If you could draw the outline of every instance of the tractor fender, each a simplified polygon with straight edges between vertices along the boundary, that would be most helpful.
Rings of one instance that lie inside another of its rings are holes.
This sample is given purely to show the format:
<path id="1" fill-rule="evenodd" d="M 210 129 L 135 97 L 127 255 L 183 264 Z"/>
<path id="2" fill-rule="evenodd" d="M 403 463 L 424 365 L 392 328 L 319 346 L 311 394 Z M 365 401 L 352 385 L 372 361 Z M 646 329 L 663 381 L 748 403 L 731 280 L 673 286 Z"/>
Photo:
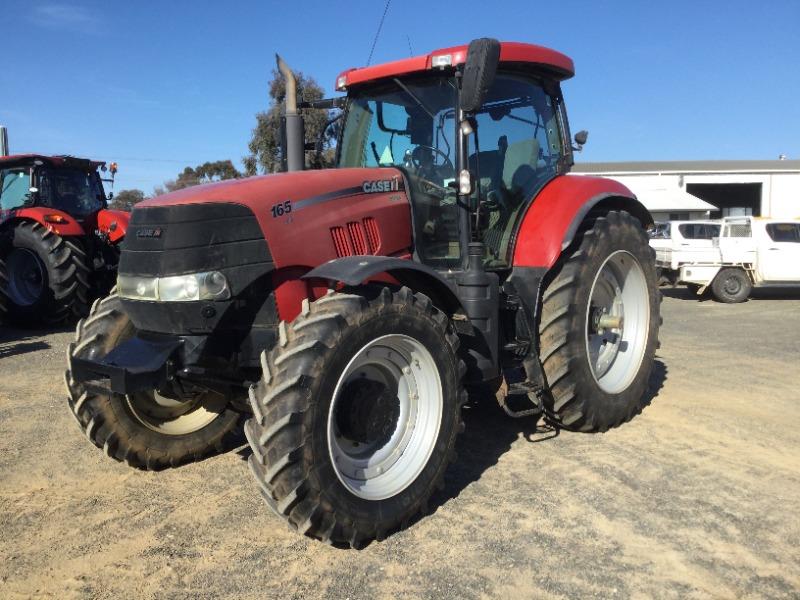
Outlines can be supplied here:
<path id="1" fill-rule="evenodd" d="M 563 251 L 571 244 L 582 222 L 592 209 L 627 210 L 646 227 L 654 221 L 649 212 L 626 186 L 614 180 L 596 177 L 569 175 L 555 177 L 542 189 L 528 208 L 519 227 L 513 252 L 513 267 L 541 267 L 548 269 L 554 265 Z"/>
<path id="2" fill-rule="evenodd" d="M 98 212 L 97 219 L 97 228 L 100 233 L 106 235 L 112 244 L 120 241 L 125 237 L 131 216 L 130 212 L 110 209 L 103 209 Z"/>
<path id="3" fill-rule="evenodd" d="M 42 207 L 30 207 L 15 211 L 12 218 L 4 222 L 5 225 L 13 224 L 18 221 L 25 220 L 36 222 L 63 237 L 82 236 L 85 234 L 83 226 L 75 219 L 67 213 L 57 209 Z"/>
<path id="4" fill-rule="evenodd" d="M 455 290 L 455 285 L 435 270 L 425 265 L 406 259 L 382 256 L 363 255 L 343 257 L 326 262 L 303 275 L 303 279 L 324 279 L 330 282 L 340 282 L 349 286 L 355 286 L 385 273 L 401 284 L 426 295 L 441 309 L 451 315 L 463 310 Z"/>

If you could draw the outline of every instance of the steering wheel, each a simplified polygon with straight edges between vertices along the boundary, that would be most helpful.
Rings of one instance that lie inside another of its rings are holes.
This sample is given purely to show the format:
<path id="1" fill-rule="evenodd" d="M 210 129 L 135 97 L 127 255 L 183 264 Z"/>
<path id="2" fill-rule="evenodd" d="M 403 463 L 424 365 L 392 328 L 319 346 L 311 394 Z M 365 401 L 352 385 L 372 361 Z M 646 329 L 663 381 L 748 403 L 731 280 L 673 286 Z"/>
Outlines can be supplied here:
<path id="1" fill-rule="evenodd" d="M 449 166 L 453 173 L 455 173 L 455 168 L 449 156 L 441 150 L 432 146 L 426 145 L 417 145 L 411 153 L 411 161 L 417 172 L 423 168 L 421 152 L 422 149 L 426 149 L 431 151 L 435 154 L 437 154 L 443 158 L 445 162 L 444 162 L 443 166 Z"/>

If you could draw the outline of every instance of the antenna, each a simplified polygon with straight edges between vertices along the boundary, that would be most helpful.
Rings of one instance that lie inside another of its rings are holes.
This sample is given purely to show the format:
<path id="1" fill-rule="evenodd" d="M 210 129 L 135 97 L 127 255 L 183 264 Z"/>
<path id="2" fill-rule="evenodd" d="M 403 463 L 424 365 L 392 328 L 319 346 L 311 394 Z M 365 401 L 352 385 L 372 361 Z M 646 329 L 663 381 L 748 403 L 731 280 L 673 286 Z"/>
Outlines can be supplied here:
<path id="1" fill-rule="evenodd" d="M 368 58 L 367 63 L 368 67 L 371 61 L 383 24 L 391 2 L 391 0 L 387 0 L 385 6 L 384 11 L 379 23 L 372 45 Z"/>
<path id="2" fill-rule="evenodd" d="M 406 36 L 408 44 L 409 52 L 409 56 L 413 57 L 413 51 L 409 35 L 407 33 Z"/>

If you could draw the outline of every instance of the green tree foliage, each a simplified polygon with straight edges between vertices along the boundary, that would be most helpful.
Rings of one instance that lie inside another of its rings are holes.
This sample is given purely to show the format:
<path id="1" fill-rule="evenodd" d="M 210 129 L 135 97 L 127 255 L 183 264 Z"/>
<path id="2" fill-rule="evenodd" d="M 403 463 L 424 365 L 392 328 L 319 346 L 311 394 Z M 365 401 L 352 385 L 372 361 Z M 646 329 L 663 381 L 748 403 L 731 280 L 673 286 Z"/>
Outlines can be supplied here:
<path id="1" fill-rule="evenodd" d="M 194 168 L 188 166 L 178 175 L 177 179 L 166 181 L 163 186 L 157 186 L 154 190 L 154 195 L 159 195 L 197 185 L 230 179 L 234 179 L 241 178 L 243 174 L 238 171 L 230 160 L 207 162 Z"/>
<path id="2" fill-rule="evenodd" d="M 109 207 L 113 209 L 122 210 L 130 212 L 136 204 L 146 199 L 143 191 L 136 189 L 126 189 L 114 194 L 113 198 L 109 205 Z"/>
<path id="3" fill-rule="evenodd" d="M 270 106 L 266 112 L 256 113 L 256 126 L 253 130 L 249 148 L 250 154 L 244 157 L 245 172 L 248 176 L 263 173 L 273 173 L 279 171 L 281 166 L 280 125 L 285 95 L 285 81 L 278 71 L 274 68 L 269 86 Z M 305 118 L 305 136 L 307 142 L 316 143 L 331 116 L 328 110 L 320 109 L 300 109 Z M 333 164 L 333 148 L 335 137 L 335 131 L 332 126 L 324 133 L 322 151 L 318 161 L 315 151 L 306 151 L 306 168 L 324 168 Z M 306 76 L 301 72 L 296 72 L 298 102 L 323 99 L 323 89 L 312 77 Z"/>

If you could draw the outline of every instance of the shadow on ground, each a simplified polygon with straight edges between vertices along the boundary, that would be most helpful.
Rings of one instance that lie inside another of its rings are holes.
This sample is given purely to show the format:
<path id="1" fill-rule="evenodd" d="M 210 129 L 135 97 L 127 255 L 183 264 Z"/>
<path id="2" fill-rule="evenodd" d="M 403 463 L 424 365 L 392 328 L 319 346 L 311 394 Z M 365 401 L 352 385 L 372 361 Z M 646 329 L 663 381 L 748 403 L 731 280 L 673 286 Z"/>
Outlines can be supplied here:
<path id="1" fill-rule="evenodd" d="M 749 300 L 795 300 L 800 299 L 800 284 L 798 287 L 774 288 L 754 288 L 751 293 Z M 685 287 L 681 286 L 674 287 L 666 286 L 659 289 L 665 297 L 699 302 L 714 301 L 710 291 L 706 290 L 703 294 L 699 296 Z"/>

